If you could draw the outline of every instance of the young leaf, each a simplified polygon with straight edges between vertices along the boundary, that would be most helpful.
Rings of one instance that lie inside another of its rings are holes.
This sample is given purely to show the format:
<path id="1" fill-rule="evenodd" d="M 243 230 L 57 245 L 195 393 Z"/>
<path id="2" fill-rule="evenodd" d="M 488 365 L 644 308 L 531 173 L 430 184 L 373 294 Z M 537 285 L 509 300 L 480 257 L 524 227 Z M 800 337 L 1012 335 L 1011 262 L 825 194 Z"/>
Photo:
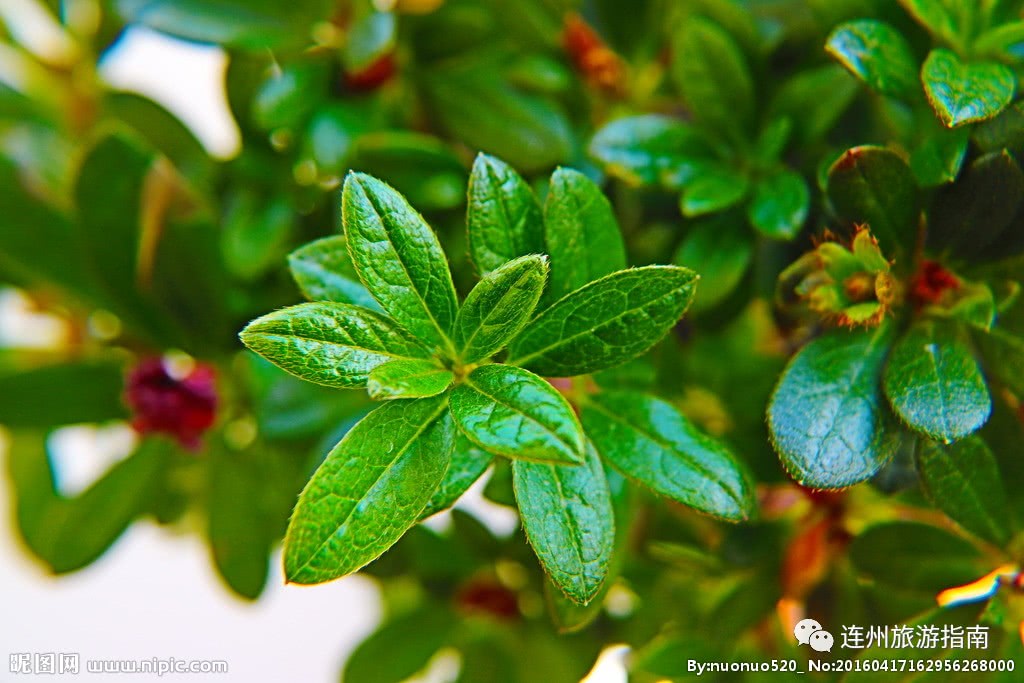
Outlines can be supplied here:
<path id="1" fill-rule="evenodd" d="M 752 78 L 742 52 L 728 33 L 715 23 L 699 16 L 691 16 L 674 36 L 672 75 L 692 114 L 699 121 L 707 124 L 719 132 L 742 136 L 752 121 L 754 109 L 754 87 Z"/>
<path id="2" fill-rule="evenodd" d="M 490 357 L 505 347 L 509 341 L 517 335 L 530 320 L 543 292 L 547 273 L 547 262 L 545 257 L 540 255 L 528 255 L 509 262 L 493 270 L 483 277 L 468 295 L 457 316 L 453 333 L 453 342 L 463 363 L 473 363 Z"/>
<path id="3" fill-rule="evenodd" d="M 693 298 L 698 276 L 690 269 L 674 266 L 648 266 L 617 272 L 591 283 L 564 297 L 538 316 L 511 344 L 508 363 L 522 366 L 544 376 L 561 377 L 597 372 L 625 362 L 645 352 L 661 339 L 685 312 Z"/>
<path id="4" fill-rule="evenodd" d="M 951 326 L 924 322 L 913 326 L 894 346 L 884 374 L 885 392 L 896 414 L 911 428 L 931 438 L 948 443 L 958 440 L 980 428 L 988 419 L 992 408 L 990 396 L 981 372 L 969 349 Z"/>
<path id="5" fill-rule="evenodd" d="M 492 364 L 480 367 L 471 372 L 465 380 L 452 391 L 450 402 L 452 415 L 460 429 L 472 442 L 491 453 L 514 458 L 561 463 L 580 463 L 583 457 L 583 433 L 578 420 L 567 400 L 545 380 L 525 370 L 513 366 Z"/>
<path id="6" fill-rule="evenodd" d="M 470 255 L 480 275 L 485 275 L 517 257 L 545 252 L 542 212 L 530 187 L 515 170 L 497 158 L 480 153 L 476 158 L 469 181 L 467 219 Z"/>
<path id="7" fill-rule="evenodd" d="M 462 433 L 458 433 L 447 472 L 421 514 L 419 519 L 424 519 L 449 508 L 479 479 L 490 465 L 493 459 L 492 455 L 474 445 Z"/>
<path id="8" fill-rule="evenodd" d="M 348 252 L 346 238 L 342 235 L 335 235 L 316 240 L 293 251 L 288 257 L 288 263 L 292 275 L 303 294 L 311 301 L 329 301 L 352 304 L 380 311 L 380 306 L 365 287 L 359 281 Z"/>
<path id="9" fill-rule="evenodd" d="M 719 166 L 711 166 L 706 168 L 685 187 L 680 202 L 680 209 L 684 216 L 694 217 L 722 211 L 742 201 L 747 194 L 750 182 L 746 175 L 728 168 Z"/>
<path id="10" fill-rule="evenodd" d="M 624 391 L 602 393 L 594 396 L 583 406 L 582 419 L 587 433 L 604 459 L 630 478 L 673 500 L 713 516 L 731 521 L 744 521 L 752 515 L 756 506 L 752 485 L 748 475 L 727 447 L 700 432 L 672 405 L 648 395 Z"/>
<path id="11" fill-rule="evenodd" d="M 833 30 L 826 42 L 826 50 L 854 75 L 882 94 L 911 99 L 918 91 L 918 67 L 910 47 L 900 32 L 884 22 L 867 19 L 844 23 Z"/>
<path id="12" fill-rule="evenodd" d="M 867 224 L 888 253 L 898 247 L 909 248 L 914 244 L 920 210 L 919 195 L 914 176 L 907 164 L 892 151 L 877 146 L 860 146 L 846 151 L 828 170 L 827 195 L 837 212 L 853 223 Z"/>
<path id="13" fill-rule="evenodd" d="M 357 306 L 330 302 L 310 302 L 275 311 L 250 322 L 240 334 L 241 341 L 249 348 L 283 369 L 302 379 L 328 386 L 347 388 L 365 386 L 371 369 L 396 358 L 426 358 L 430 355 L 410 334 L 381 315 Z"/>
<path id="14" fill-rule="evenodd" d="M 398 359 L 374 367 L 369 374 L 366 388 L 371 399 L 382 400 L 430 397 L 441 393 L 451 385 L 454 376 L 452 372 L 439 366 L 434 361 L 424 360 Z"/>
<path id="15" fill-rule="evenodd" d="M 448 466 L 455 436 L 445 396 L 388 403 L 367 415 L 332 449 L 300 495 L 288 527 L 284 545 L 285 576 L 289 582 L 304 584 L 322 583 L 353 572 L 380 556 L 415 523 L 444 476 Z"/>
<path id="16" fill-rule="evenodd" d="M 708 310 L 726 298 L 741 282 L 751 263 L 754 247 L 748 230 L 741 219 L 732 213 L 707 218 L 691 224 L 673 259 L 673 263 L 682 266 L 689 264 L 701 264 L 701 278 L 699 291 L 694 300 L 693 307 L 694 312 Z"/>
<path id="17" fill-rule="evenodd" d="M 556 587 L 576 604 L 588 604 L 599 592 L 607 576 L 614 543 L 614 514 L 606 477 L 596 452 L 588 445 L 584 465 L 566 466 L 517 460 L 512 463 L 515 493 L 526 535 L 544 569 Z"/>
<path id="18" fill-rule="evenodd" d="M 607 124 L 594 135 L 589 146 L 590 155 L 604 164 L 607 172 L 635 185 L 651 185 L 660 184 L 670 187 L 689 182 L 714 157 L 710 146 L 693 127 L 677 119 L 658 115 L 643 115 L 618 119 Z"/>
<path id="19" fill-rule="evenodd" d="M 544 207 L 545 239 L 550 260 L 550 275 L 547 296 L 554 300 L 616 270 L 624 268 L 626 264 L 625 248 L 618 224 L 609 201 L 594 182 L 575 170 L 560 168 L 552 175 L 550 188 Z"/>
<path id="20" fill-rule="evenodd" d="M 950 446 L 944 446 L 931 441 L 923 443 L 918 453 L 918 470 L 925 490 L 933 504 L 966 529 L 984 539 L 1001 546 L 1006 543 L 1010 535 L 1009 512 L 1004 488 L 996 459 L 987 445 L 980 437 L 972 436 Z"/>
<path id="21" fill-rule="evenodd" d="M 1016 78 L 1012 70 L 1005 65 L 986 62 L 965 64 L 950 50 L 938 48 L 932 50 L 922 67 L 921 78 L 929 102 L 944 125 L 950 128 L 993 118 L 1013 100 L 1016 87 Z"/>
<path id="22" fill-rule="evenodd" d="M 810 195 L 806 182 L 798 173 L 786 170 L 771 174 L 757 183 L 753 199 L 748 207 L 747 213 L 750 223 L 760 232 L 769 238 L 789 240 L 795 237 L 807 219 L 810 201 Z"/>
<path id="23" fill-rule="evenodd" d="M 350 173 L 346 178 L 343 190 L 342 213 L 345 233 L 355 269 L 360 279 L 381 305 L 396 321 L 426 343 L 448 350 L 451 344 L 447 336 L 454 321 L 458 305 L 449 267 L 437 237 L 424 220 L 397 191 L 379 180 L 359 173 Z"/>
<path id="24" fill-rule="evenodd" d="M 900 443 L 899 431 L 882 395 L 880 382 L 892 335 L 887 324 L 876 329 L 857 331 L 835 330 L 809 343 L 791 359 L 775 390 L 768 408 L 768 421 L 772 441 L 786 469 L 800 484 L 812 488 L 832 489 L 847 487 L 870 478 L 894 455 Z"/>

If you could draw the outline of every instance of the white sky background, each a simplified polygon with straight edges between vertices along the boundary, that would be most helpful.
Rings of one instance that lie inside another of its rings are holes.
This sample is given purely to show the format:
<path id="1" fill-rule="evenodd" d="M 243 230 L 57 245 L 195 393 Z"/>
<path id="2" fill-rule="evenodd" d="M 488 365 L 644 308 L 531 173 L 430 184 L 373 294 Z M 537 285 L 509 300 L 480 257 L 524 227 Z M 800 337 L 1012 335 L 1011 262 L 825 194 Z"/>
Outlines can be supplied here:
<path id="1" fill-rule="evenodd" d="M 83 658 L 162 658 L 227 660 L 229 675 L 116 676 L 117 683 L 156 680 L 196 680 L 317 683 L 337 680 L 343 658 L 375 627 L 380 617 L 380 598 L 372 581 L 355 576 L 313 588 L 284 587 L 276 557 L 267 589 L 257 602 L 249 605 L 231 596 L 214 573 L 205 546 L 197 536 L 176 536 L 148 522 L 135 524 L 101 559 L 83 571 L 58 579 L 47 576 L 19 545 L 13 525 L 7 485 L 0 487 L 0 656 L 22 652 L 79 652 Z M 159 102 L 189 126 L 213 156 L 228 158 L 238 149 L 239 133 L 226 108 L 222 84 L 226 58 L 218 48 L 181 42 L 143 29 L 133 29 L 102 65 L 101 74 L 113 87 L 140 92 Z M 63 435 L 56 465 L 66 487 L 80 490 L 126 447 L 123 432 L 97 436 L 88 430 L 73 429 Z M 17 297 L 0 297 L 0 318 L 7 333 L 0 343 L 16 344 L 46 335 L 46 320 L 33 319 L 19 310 Z M 619 650 L 608 653 L 586 683 L 626 683 Z M 10 675 L 7 662 L 0 660 L 0 681 L 40 679 Z M 432 681 L 451 680 L 451 667 L 438 666 Z M 1 0 L 12 12 L 29 6 L 28 0 Z M 81 680 L 81 676 L 44 676 L 45 680 Z M 509 518 L 490 520 L 508 528 Z M 479 494 L 473 510 L 481 511 Z"/>

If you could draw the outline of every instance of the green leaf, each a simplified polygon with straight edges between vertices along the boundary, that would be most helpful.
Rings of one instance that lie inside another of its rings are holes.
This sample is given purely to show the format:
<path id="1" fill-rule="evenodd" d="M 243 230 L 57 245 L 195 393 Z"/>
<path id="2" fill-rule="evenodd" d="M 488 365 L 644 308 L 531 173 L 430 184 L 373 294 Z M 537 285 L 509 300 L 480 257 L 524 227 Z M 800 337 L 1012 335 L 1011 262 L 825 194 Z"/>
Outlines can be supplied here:
<path id="1" fill-rule="evenodd" d="M 995 328 L 987 333 L 978 333 L 973 336 L 984 357 L 987 371 L 1005 385 L 1019 397 L 1024 397 L 1024 340 L 1001 328 Z"/>
<path id="2" fill-rule="evenodd" d="M 711 166 L 705 169 L 686 185 L 680 200 L 680 208 L 684 216 L 694 217 L 721 211 L 737 204 L 746 197 L 750 182 L 746 175 L 726 167 Z"/>
<path id="3" fill-rule="evenodd" d="M 1024 173 L 1012 155 L 1004 150 L 979 157 L 968 166 L 956 182 L 942 189 L 936 196 L 929 214 L 929 242 L 937 248 L 954 250 L 959 255 L 975 255 L 995 241 L 1014 219 L 1024 199 Z"/>
<path id="4" fill-rule="evenodd" d="M 965 584 L 978 578 L 979 553 L 968 541 L 936 527 L 920 523 L 903 521 L 879 524 L 868 529 L 855 538 L 849 549 L 850 558 L 855 568 L 864 576 L 882 585 L 889 591 L 896 589 L 920 591 L 933 595 L 939 591 L 953 586 Z"/>
<path id="5" fill-rule="evenodd" d="M 272 0 L 115 0 L 117 11 L 126 22 L 142 24 L 150 28 L 186 39 L 206 43 L 215 43 L 251 50 L 307 45 L 312 25 L 318 20 L 328 20 L 331 4 L 322 0 L 298 0 L 285 4 Z"/>
<path id="6" fill-rule="evenodd" d="M 136 518 L 147 510 L 157 490 L 167 462 L 167 441 L 146 440 L 134 454 L 116 464 L 89 488 L 75 497 L 65 497 L 57 493 L 48 448 L 42 433 L 14 432 L 8 458 L 10 476 L 14 488 L 18 526 L 26 545 L 57 574 L 72 572 L 90 564 L 103 554 Z"/>
<path id="7" fill-rule="evenodd" d="M 951 326 L 930 322 L 922 322 L 913 326 L 894 346 L 884 374 L 884 390 L 895 413 L 911 428 L 931 438 L 948 443 L 958 440 L 981 428 L 988 419 L 992 408 L 991 399 L 982 374 L 970 351 Z"/>
<path id="8" fill-rule="evenodd" d="M 960 43 L 960 28 L 957 21 L 957 17 L 951 12 L 950 4 L 960 4 L 959 2 L 951 3 L 946 0 L 900 0 L 900 3 L 909 14 L 922 26 L 935 36 L 945 40 L 958 48 Z M 959 6 L 964 7 L 965 3 Z"/>
<path id="9" fill-rule="evenodd" d="M 731 521 L 745 521 L 755 512 L 756 504 L 750 477 L 726 446 L 700 432 L 671 404 L 648 395 L 624 391 L 602 393 L 591 397 L 583 407 L 582 418 L 586 431 L 601 456 L 628 477 L 664 496 L 710 515 Z"/>
<path id="10" fill-rule="evenodd" d="M 456 156 L 450 146 L 432 135 L 402 131 L 376 131 L 361 134 L 355 142 L 351 166 L 376 177 L 385 178 L 392 187 L 405 196 L 409 203 L 425 211 L 461 207 L 466 200 L 467 174 L 462 160 Z"/>
<path id="11" fill-rule="evenodd" d="M 986 540 L 1001 546 L 1006 544 L 1011 532 L 1007 500 L 997 462 L 987 444 L 980 437 L 972 436 L 950 446 L 945 446 L 932 442 L 923 443 L 918 453 L 918 469 L 924 489 L 932 503 L 967 530 Z"/>
<path id="12" fill-rule="evenodd" d="M 379 180 L 359 173 L 350 173 L 346 178 L 343 190 L 342 213 L 345 233 L 355 269 L 364 285 L 393 318 L 425 343 L 450 350 L 451 344 L 447 337 L 455 318 L 458 305 L 449 267 L 437 237 L 424 220 L 397 191 Z"/>
<path id="13" fill-rule="evenodd" d="M 124 388 L 122 363 L 106 360 L 101 361 L 84 361 L 46 366 L 25 370 L 0 374 L 0 424 L 12 429 L 47 427 L 121 419 L 127 415 L 122 400 Z"/>
<path id="14" fill-rule="evenodd" d="M 544 376 L 563 377 L 596 372 L 616 366 L 644 353 L 660 340 L 682 316 L 693 299 L 698 276 L 690 269 L 673 266 L 648 266 L 617 272 L 591 283 L 564 297 L 538 316 L 511 344 L 508 363 L 522 366 Z"/>
<path id="15" fill-rule="evenodd" d="M 675 82 L 695 119 L 710 126 L 721 133 L 742 137 L 751 124 L 754 111 L 754 84 L 743 54 L 731 36 L 717 24 L 699 16 L 692 16 L 674 34 L 672 72 Z"/>
<path id="16" fill-rule="evenodd" d="M 591 156 L 603 163 L 607 172 L 634 185 L 662 185 L 670 188 L 689 182 L 714 157 L 708 142 L 691 126 L 677 119 L 653 114 L 621 118 L 604 125 L 592 138 L 589 148 Z"/>
<path id="17" fill-rule="evenodd" d="M 810 202 L 810 194 L 806 183 L 801 175 L 792 171 L 785 170 L 772 174 L 757 183 L 753 199 L 749 205 L 747 211 L 749 221 L 758 231 L 770 238 L 788 240 L 796 236 L 807 219 Z"/>
<path id="18" fill-rule="evenodd" d="M 900 442 L 899 431 L 882 395 L 880 384 L 883 368 L 892 338 L 888 324 L 874 330 L 853 331 L 835 330 L 809 343 L 791 359 L 775 390 L 768 408 L 768 420 L 772 442 L 788 472 L 802 485 L 812 488 L 832 489 L 850 486 L 870 478 L 895 454 Z"/>
<path id="19" fill-rule="evenodd" d="M 607 576 L 614 543 L 614 515 L 607 480 L 596 452 L 588 444 L 585 464 L 574 466 L 535 463 L 517 460 L 512 463 L 515 493 L 526 535 L 544 569 L 556 587 L 576 604 L 588 604 L 599 592 Z"/>
<path id="20" fill-rule="evenodd" d="M 250 322 L 240 334 L 241 341 L 249 348 L 283 369 L 302 379 L 327 386 L 347 388 L 365 386 L 371 369 L 397 358 L 427 358 L 430 354 L 407 332 L 382 315 L 357 306 L 331 302 L 310 302 L 275 311 Z"/>
<path id="21" fill-rule="evenodd" d="M 478 271 L 483 275 L 520 256 L 543 253 L 545 249 L 543 217 L 535 196 L 529 186 L 516 171 L 499 159 L 481 153 L 476 158 L 469 181 L 467 220 L 470 255 Z"/>
<path id="22" fill-rule="evenodd" d="M 583 460 L 583 432 L 578 420 L 567 400 L 545 380 L 523 369 L 510 366 L 493 364 L 480 367 L 471 372 L 465 380 L 452 391 L 450 402 L 452 416 L 463 434 L 478 446 L 492 453 L 512 458 L 561 463 L 577 463 Z"/>
<path id="23" fill-rule="evenodd" d="M 1024 21 L 1016 21 L 996 26 L 984 32 L 975 40 L 973 45 L 974 53 L 981 57 L 986 57 L 1012 64 L 1019 63 L 1024 57 Z"/>
<path id="24" fill-rule="evenodd" d="M 335 235 L 320 239 L 302 246 L 289 254 L 288 263 L 292 275 L 303 294 L 311 301 L 328 301 L 351 304 L 379 311 L 380 306 L 365 287 L 359 282 L 347 248 L 346 238 L 342 235 Z"/>
<path id="25" fill-rule="evenodd" d="M 326 97 L 331 79 L 331 64 L 319 55 L 287 63 L 283 68 L 272 69 L 264 82 L 260 84 L 252 103 L 253 122 L 259 127 L 267 131 L 282 128 L 296 128 L 305 122 Z"/>
<path id="26" fill-rule="evenodd" d="M 883 94 L 910 99 L 918 92 L 918 66 L 910 47 L 900 32 L 884 22 L 866 19 L 844 23 L 834 29 L 827 39 L 825 50 L 840 62 L 850 72 L 875 90 Z"/>
<path id="27" fill-rule="evenodd" d="M 828 170 L 827 195 L 837 212 L 851 222 L 868 225 L 883 247 L 883 251 L 891 251 L 898 247 L 909 248 L 914 244 L 920 211 L 919 195 L 914 176 L 907 164 L 895 153 L 885 148 L 873 146 L 861 146 L 847 150 Z"/>
<path id="28" fill-rule="evenodd" d="M 509 262 L 485 275 L 467 297 L 457 316 L 452 337 L 462 363 L 472 363 L 489 358 L 502 349 L 521 331 L 531 318 L 543 292 L 547 273 L 546 257 L 539 255 L 528 255 Z"/>
<path id="29" fill-rule="evenodd" d="M 626 267 L 625 247 L 618 224 L 609 201 L 594 182 L 575 170 L 560 168 L 553 175 L 544 208 L 546 250 L 550 257 L 550 275 L 547 296 L 557 299 L 603 276 Z"/>
<path id="30" fill-rule="evenodd" d="M 712 308 L 732 293 L 742 280 L 752 261 L 754 249 L 748 229 L 734 214 L 723 214 L 692 223 L 689 228 L 673 259 L 673 263 L 682 266 L 699 264 L 701 271 L 700 287 L 693 304 L 694 312 L 704 311 Z"/>
<path id="31" fill-rule="evenodd" d="M 367 390 L 371 399 L 378 400 L 417 398 L 435 396 L 446 390 L 452 383 L 454 376 L 452 372 L 441 367 L 433 360 L 411 360 L 401 359 L 387 362 L 372 369 L 368 375 Z"/>
<path id="32" fill-rule="evenodd" d="M 238 278 L 245 280 L 254 280 L 279 266 L 279 261 L 291 239 L 295 215 L 288 201 L 282 197 L 273 197 L 268 200 L 253 192 L 242 191 L 233 193 L 226 197 L 220 244 L 227 269 Z"/>
<path id="33" fill-rule="evenodd" d="M 792 120 L 794 134 L 798 141 L 807 144 L 818 143 L 833 130 L 837 122 L 854 100 L 859 90 L 857 81 L 841 66 L 832 64 L 813 69 L 800 71 L 780 87 L 769 107 L 769 116 L 773 118 L 786 117 Z"/>
<path id="34" fill-rule="evenodd" d="M 394 50 L 397 30 L 395 16 L 390 12 L 370 11 L 354 21 L 348 29 L 347 39 L 342 50 L 342 61 L 347 72 L 359 72 L 365 70 L 378 60 Z"/>
<path id="35" fill-rule="evenodd" d="M 388 621 L 358 645 L 346 661 L 342 675 L 342 683 L 402 683 L 427 668 L 431 658 L 452 639 L 456 622 L 447 606 L 431 604 Z"/>
<path id="36" fill-rule="evenodd" d="M 424 519 L 449 508 L 483 475 L 493 460 L 493 455 L 477 447 L 460 432 L 456 437 L 455 444 L 448 469 L 443 479 L 420 516 L 420 519 Z"/>
<path id="37" fill-rule="evenodd" d="M 950 128 L 993 118 L 1012 102 L 1016 88 L 1016 79 L 1012 70 L 1001 64 L 987 62 L 964 64 L 953 51 L 939 48 L 932 50 L 922 67 L 921 75 L 928 101 L 944 125 Z"/>
<path id="38" fill-rule="evenodd" d="M 933 187 L 953 182 L 958 176 L 966 155 L 969 137 L 969 132 L 967 128 L 951 129 L 937 128 L 936 132 L 925 140 L 920 146 L 911 153 L 910 164 L 918 183 L 922 187 Z"/>
<path id="39" fill-rule="evenodd" d="M 303 584 L 322 583 L 356 571 L 381 555 L 415 523 L 445 475 L 454 443 L 454 426 L 448 416 L 445 396 L 386 403 L 365 417 L 332 449 L 302 492 L 289 524 L 283 548 L 286 581 Z"/>

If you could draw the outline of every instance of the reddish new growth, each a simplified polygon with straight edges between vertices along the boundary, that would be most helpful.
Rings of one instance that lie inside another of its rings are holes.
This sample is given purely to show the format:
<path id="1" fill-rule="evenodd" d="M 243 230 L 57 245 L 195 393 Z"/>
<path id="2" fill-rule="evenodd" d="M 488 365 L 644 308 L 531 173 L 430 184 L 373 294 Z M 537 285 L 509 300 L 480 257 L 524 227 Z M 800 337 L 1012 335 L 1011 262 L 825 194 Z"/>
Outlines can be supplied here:
<path id="1" fill-rule="evenodd" d="M 921 267 L 911 281 L 911 297 L 917 307 L 920 308 L 926 305 L 939 303 L 946 292 L 959 289 L 961 284 L 959 279 L 938 262 L 927 260 L 922 263 Z"/>
<path id="2" fill-rule="evenodd" d="M 361 93 L 374 91 L 393 77 L 397 70 L 397 64 L 393 53 L 389 53 L 379 57 L 368 65 L 357 71 L 345 73 L 345 83 L 350 90 Z"/>
<path id="3" fill-rule="evenodd" d="M 500 620 L 510 620 L 517 619 L 520 613 L 515 593 L 495 581 L 484 579 L 474 579 L 460 589 L 456 597 L 457 604 L 466 612 L 487 614 Z"/>
<path id="4" fill-rule="evenodd" d="M 575 67 L 593 87 L 613 95 L 621 95 L 624 88 L 625 67 L 619 56 L 607 46 L 599 35 L 577 13 L 568 13 L 565 18 L 562 39 L 564 48 Z"/>
<path id="5" fill-rule="evenodd" d="M 215 372 L 211 366 L 197 364 L 180 377 L 169 372 L 166 362 L 159 358 L 149 358 L 138 363 L 128 374 L 125 399 L 133 414 L 132 426 L 141 434 L 160 433 L 172 436 L 183 446 L 191 450 L 197 450 L 201 445 L 201 436 L 215 422 L 218 400 L 215 383 Z"/>

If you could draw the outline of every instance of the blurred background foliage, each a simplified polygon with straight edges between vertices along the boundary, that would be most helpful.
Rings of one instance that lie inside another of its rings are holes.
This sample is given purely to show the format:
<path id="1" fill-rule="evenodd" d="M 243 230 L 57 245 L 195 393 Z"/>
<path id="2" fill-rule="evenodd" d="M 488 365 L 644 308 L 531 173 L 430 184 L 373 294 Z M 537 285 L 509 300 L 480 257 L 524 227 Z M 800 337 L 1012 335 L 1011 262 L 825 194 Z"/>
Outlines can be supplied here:
<path id="1" fill-rule="evenodd" d="M 376 175 L 398 188 L 441 235 L 463 295 L 472 283 L 464 226 L 467 177 L 478 150 L 516 166 L 542 197 L 552 167 L 570 165 L 603 184 L 623 229 L 631 265 L 677 262 L 703 275 L 696 302 L 685 322 L 646 358 L 596 376 L 600 386 L 653 390 L 731 447 L 756 475 L 761 514 L 753 524 L 727 526 L 655 498 L 610 472 L 618 516 L 617 576 L 596 603 L 580 609 L 550 593 L 520 531 L 499 537 L 470 512 L 456 510 L 444 526 L 419 526 L 367 571 L 382 587 L 388 618 L 346 663 L 343 680 L 364 683 L 403 681 L 446 648 L 460 655 L 459 682 L 577 681 L 606 644 L 629 643 L 631 675 L 638 681 L 686 677 L 686 660 L 807 659 L 791 638 L 792 623 L 808 613 L 826 625 L 979 622 L 992 627 L 991 648 L 955 656 L 1019 658 L 1024 607 L 1015 578 L 977 589 L 967 605 L 937 611 L 935 595 L 1021 558 L 1024 313 L 1015 298 L 1024 248 L 1024 111 L 1013 99 L 1024 56 L 1020 3 L 1013 0 L 638 0 L 291 0 L 48 0 L 37 2 L 52 38 L 42 43 L 21 29 L 16 3 L 0 13 L 0 283 L 58 322 L 59 342 L 42 348 L 0 347 L 0 421 L 9 433 L 8 482 L 24 547 L 53 573 L 73 572 L 99 557 L 129 525 L 144 518 L 202 535 L 228 591 L 257 600 L 297 494 L 330 446 L 369 408 L 363 392 L 330 390 L 299 381 L 239 347 L 236 332 L 252 317 L 303 298 L 284 265 L 294 247 L 339 229 L 338 188 L 349 168 Z M 981 363 L 992 399 L 991 417 L 979 435 L 958 443 L 955 457 L 909 430 L 868 484 L 825 494 L 791 482 L 770 443 L 764 409 L 789 356 L 809 338 L 839 334 L 835 319 L 893 315 L 886 298 L 815 290 L 800 256 L 820 248 L 826 230 L 848 245 L 853 225 L 866 223 L 907 292 L 905 311 L 937 305 Z M 228 54 L 223 87 L 242 142 L 230 159 L 212 156 L 182 122 L 154 101 L 105 85 L 97 66 L 133 25 L 220 47 Z M 49 438 L 62 425 L 125 423 L 135 427 L 134 451 L 81 493 L 62 492 Z M 482 494 L 498 505 L 512 504 L 509 467 L 499 461 Z M 944 277 L 971 284 L 975 307 L 941 299 Z M 785 675 L 725 675 L 715 680 L 780 680 Z M 962 680 L 1017 680 L 1014 674 L 971 674 Z M 960 102 L 956 83 L 977 86 Z M 948 648 L 916 653 L 945 659 Z"/>

